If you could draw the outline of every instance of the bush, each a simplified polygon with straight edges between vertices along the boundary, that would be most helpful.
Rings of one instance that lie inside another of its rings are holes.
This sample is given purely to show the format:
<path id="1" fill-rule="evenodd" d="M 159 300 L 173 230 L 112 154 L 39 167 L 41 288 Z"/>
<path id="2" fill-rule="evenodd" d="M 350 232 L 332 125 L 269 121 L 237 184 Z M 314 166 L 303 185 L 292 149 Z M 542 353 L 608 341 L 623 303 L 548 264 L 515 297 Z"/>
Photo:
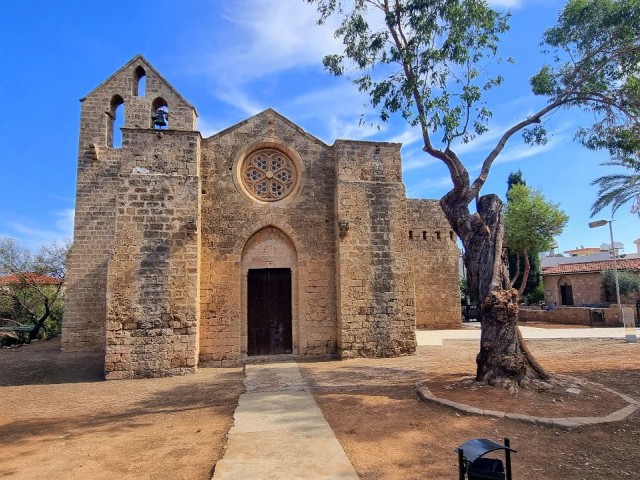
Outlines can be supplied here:
<path id="1" fill-rule="evenodd" d="M 640 294 L 640 275 L 627 271 L 618 271 L 618 276 L 620 295 L 625 295 L 633 293 Z M 615 297 L 615 272 L 612 270 L 602 271 L 604 284 L 608 292 L 611 292 Z"/>

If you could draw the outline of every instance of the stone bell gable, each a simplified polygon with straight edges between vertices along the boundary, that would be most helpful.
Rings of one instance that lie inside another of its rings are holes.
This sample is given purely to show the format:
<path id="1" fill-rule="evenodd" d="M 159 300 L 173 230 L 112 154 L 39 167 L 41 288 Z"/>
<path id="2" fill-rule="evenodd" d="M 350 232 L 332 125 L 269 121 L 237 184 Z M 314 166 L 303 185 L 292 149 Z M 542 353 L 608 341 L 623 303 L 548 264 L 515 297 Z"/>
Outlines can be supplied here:
<path id="1" fill-rule="evenodd" d="M 141 56 L 137 56 L 82 100 L 75 233 L 68 264 L 68 294 L 63 329 L 64 350 L 104 350 L 106 377 L 111 379 L 182 374 L 194 371 L 197 366 L 228 366 L 263 356 L 323 357 L 392 356 L 414 353 L 416 323 L 427 327 L 458 326 L 460 317 L 457 275 L 458 252 L 455 239 L 436 201 L 407 200 L 401 173 L 400 144 L 341 140 L 332 145 L 325 144 L 270 108 L 204 140 L 195 129 L 196 111 Z M 122 143 L 113 147 L 114 121 L 123 112 Z"/>

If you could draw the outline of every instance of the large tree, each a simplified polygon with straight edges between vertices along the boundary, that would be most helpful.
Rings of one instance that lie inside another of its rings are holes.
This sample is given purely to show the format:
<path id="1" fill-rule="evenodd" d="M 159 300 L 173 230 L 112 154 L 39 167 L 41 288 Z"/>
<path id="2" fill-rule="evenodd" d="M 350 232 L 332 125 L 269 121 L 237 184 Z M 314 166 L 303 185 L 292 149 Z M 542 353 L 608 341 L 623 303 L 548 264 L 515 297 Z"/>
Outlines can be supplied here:
<path id="1" fill-rule="evenodd" d="M 508 199 L 505 216 L 505 244 L 511 253 L 522 256 L 524 260 L 524 268 L 518 291 L 518 295 L 523 295 L 531 269 L 530 256 L 536 256 L 540 253 L 551 248 L 555 237 L 561 233 L 568 220 L 568 216 L 560 209 L 558 205 L 548 201 L 540 191 L 531 189 L 523 183 L 512 184 L 508 192 Z M 517 272 L 511 279 L 510 285 L 514 286 L 520 272 L 518 267 Z"/>
<path id="2" fill-rule="evenodd" d="M 517 292 L 510 287 L 503 247 L 504 225 L 501 202 L 497 195 L 481 193 L 492 166 L 511 137 L 520 132 L 529 143 L 544 143 L 547 134 L 541 121 L 559 109 L 569 107 L 592 112 L 595 122 L 579 130 L 579 139 L 590 148 L 633 148 L 632 135 L 640 130 L 638 118 L 640 109 L 638 70 L 640 66 L 640 3 L 636 0 L 570 0 L 561 12 L 557 25 L 545 32 L 544 39 L 553 63 L 543 66 L 531 81 L 534 94 L 547 97 L 539 109 L 506 130 L 487 153 L 475 178 L 454 149 L 455 142 L 467 142 L 486 132 L 491 112 L 483 100 L 484 93 L 502 84 L 502 77 L 490 74 L 498 60 L 499 36 L 508 29 L 508 16 L 491 9 L 484 0 L 305 0 L 316 5 L 322 22 L 335 13 L 341 17 L 335 34 L 344 44 L 343 54 L 325 56 L 324 65 L 332 74 L 343 75 L 351 68 L 355 69 L 357 89 L 367 93 L 383 121 L 396 113 L 421 131 L 424 153 L 442 162 L 449 171 L 454 187 L 439 201 L 445 214 L 464 246 L 469 289 L 473 298 L 481 302 L 482 329 L 480 351 L 477 357 L 477 380 L 514 388 L 533 377 L 547 378 L 547 374 L 528 352 L 517 327 Z"/>
<path id="3" fill-rule="evenodd" d="M 61 320 L 66 253 L 70 245 L 54 243 L 42 246 L 36 254 L 11 238 L 0 238 L 0 309 L 4 314 L 4 320 L 15 326 L 29 328 L 26 338 L 28 342 L 38 337 L 43 330 L 51 330 L 48 334 L 57 333 Z"/>

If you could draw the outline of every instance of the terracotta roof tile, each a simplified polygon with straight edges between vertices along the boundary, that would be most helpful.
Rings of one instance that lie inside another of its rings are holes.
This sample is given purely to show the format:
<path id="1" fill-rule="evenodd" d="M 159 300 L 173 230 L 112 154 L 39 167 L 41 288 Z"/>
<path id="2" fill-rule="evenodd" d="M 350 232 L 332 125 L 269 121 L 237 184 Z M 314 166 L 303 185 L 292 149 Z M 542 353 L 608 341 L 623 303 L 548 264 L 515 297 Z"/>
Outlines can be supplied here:
<path id="1" fill-rule="evenodd" d="M 601 261 L 565 264 L 559 265 L 542 269 L 542 275 L 551 275 L 577 273 L 588 273 L 599 272 L 613 269 L 613 260 L 608 260 L 606 261 Z M 617 259 L 617 268 L 620 270 L 640 271 L 640 258 L 633 259 Z"/>
<path id="2" fill-rule="evenodd" d="M 35 283 L 39 285 L 57 285 L 62 283 L 61 279 L 49 276 L 36 273 L 25 273 L 23 279 L 21 275 L 13 274 L 0 276 L 0 285 L 19 285 L 25 283 Z"/>

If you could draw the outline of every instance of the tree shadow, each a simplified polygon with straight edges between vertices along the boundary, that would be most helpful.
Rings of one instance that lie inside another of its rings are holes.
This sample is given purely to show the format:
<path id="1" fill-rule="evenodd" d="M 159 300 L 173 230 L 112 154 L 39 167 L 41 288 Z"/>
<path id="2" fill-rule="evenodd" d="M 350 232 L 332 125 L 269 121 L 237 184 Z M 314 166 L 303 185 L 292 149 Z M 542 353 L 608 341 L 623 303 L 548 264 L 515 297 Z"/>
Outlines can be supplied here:
<path id="1" fill-rule="evenodd" d="M 49 340 L 35 342 L 15 348 L 0 350 L 0 386 L 39 385 L 69 383 L 78 383 L 95 382 L 104 380 L 104 352 L 76 352 L 68 353 L 61 350 L 59 336 Z"/>

